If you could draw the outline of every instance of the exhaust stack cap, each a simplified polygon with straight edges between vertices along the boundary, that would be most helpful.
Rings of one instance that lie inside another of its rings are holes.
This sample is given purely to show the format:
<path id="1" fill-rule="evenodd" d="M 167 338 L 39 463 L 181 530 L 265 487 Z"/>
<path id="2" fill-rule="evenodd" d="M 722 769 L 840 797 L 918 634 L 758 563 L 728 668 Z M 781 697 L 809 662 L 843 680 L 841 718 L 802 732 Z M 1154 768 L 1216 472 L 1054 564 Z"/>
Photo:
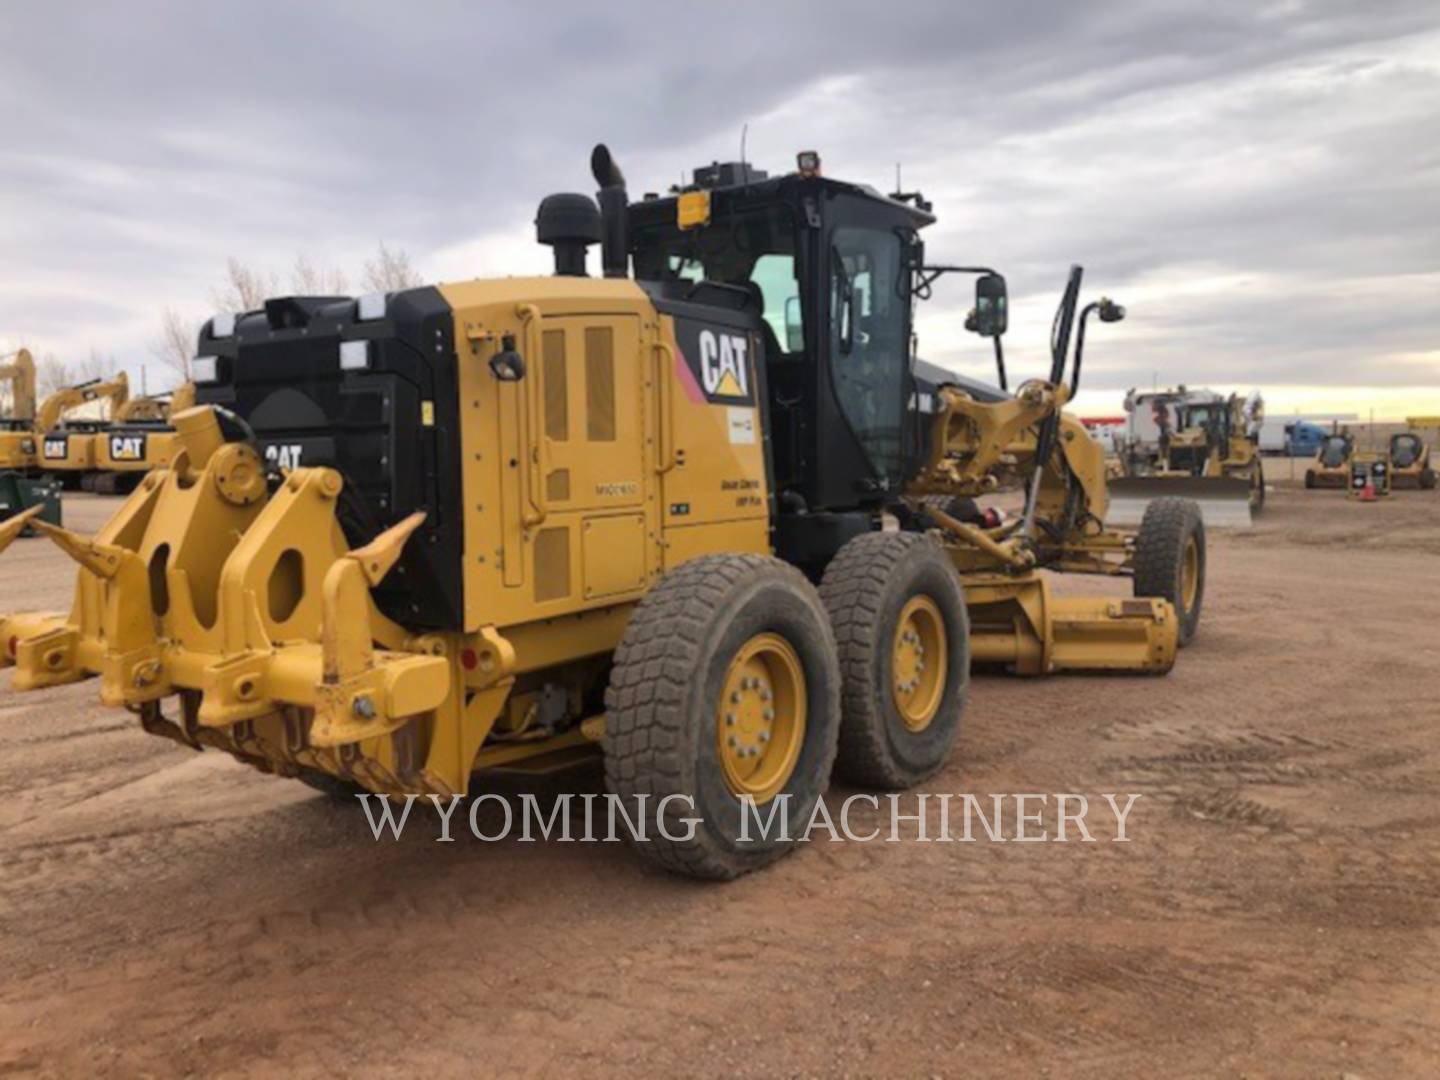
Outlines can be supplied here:
<path id="1" fill-rule="evenodd" d="M 586 248 L 602 240 L 602 225 L 600 212 L 594 201 L 588 195 L 563 193 L 548 196 L 541 201 L 535 221 L 538 243 L 554 248 L 555 272 L 556 276 L 586 276 Z"/>

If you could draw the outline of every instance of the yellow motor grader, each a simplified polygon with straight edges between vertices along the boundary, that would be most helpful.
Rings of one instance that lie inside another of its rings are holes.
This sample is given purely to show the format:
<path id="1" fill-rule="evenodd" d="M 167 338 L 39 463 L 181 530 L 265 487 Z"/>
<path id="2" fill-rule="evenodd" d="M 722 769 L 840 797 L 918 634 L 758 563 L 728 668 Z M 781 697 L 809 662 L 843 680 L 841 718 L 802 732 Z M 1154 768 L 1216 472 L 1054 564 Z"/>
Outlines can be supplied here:
<path id="1" fill-rule="evenodd" d="M 37 393 L 35 364 L 29 351 L 23 348 L 3 359 L 7 362 L 0 364 L 0 384 L 9 387 L 9 406 L 4 416 L 0 418 L 0 471 L 27 471 L 35 467 L 38 444 L 35 423 Z"/>
<path id="2" fill-rule="evenodd" d="M 168 466 L 150 472 L 94 537 L 33 523 L 81 565 L 71 612 L 0 617 L 0 645 L 18 691 L 98 677 L 102 701 L 135 712 L 144 729 L 330 790 L 452 796 L 490 768 L 549 770 L 599 750 L 610 794 L 639 822 L 641 853 L 679 873 L 724 879 L 768 863 L 794 847 L 772 833 L 741 828 L 746 813 L 781 809 L 806 822 L 836 769 L 873 789 L 910 786 L 941 768 L 958 734 L 972 660 L 1032 675 L 1065 670 L 1163 674 L 1197 624 L 1204 587 L 1204 529 L 1192 503 L 1160 500 L 1137 533 L 1106 528 L 1103 453 L 1061 409 L 1078 382 L 1086 316 L 1118 320 L 1119 306 L 1100 300 L 1080 313 L 1070 384 L 1065 379 L 1082 275 L 1073 269 L 1056 321 L 1049 374 L 1008 393 L 928 368 L 912 356 L 912 310 L 944 268 L 926 263 L 920 231 L 935 220 L 924 200 L 823 177 L 815 154 L 801 154 L 796 172 L 771 178 L 745 164 L 706 167 L 686 189 L 632 203 L 606 149 L 591 156 L 599 196 L 550 195 L 539 206 L 537 238 L 554 249 L 556 276 L 465 282 L 348 299 L 287 297 L 205 324 L 194 365 L 198 405 L 171 417 L 178 445 Z M 1054 597 L 1042 569 L 1131 576 L 1133 596 Z M 1013 476 L 1024 486 L 1025 508 L 1012 522 L 974 519 L 966 502 Z M 985 271 L 976 282 L 976 328 L 999 344 L 1005 321 L 1005 280 Z M 586 276 L 586 247 L 599 243 L 604 278 Z"/>
<path id="3" fill-rule="evenodd" d="M 139 478 L 152 469 L 168 466 L 178 444 L 175 432 L 169 421 L 171 415 L 193 407 L 195 403 L 195 385 L 187 382 L 169 394 L 131 399 L 117 411 L 114 421 L 96 437 L 96 471 L 87 477 L 82 485 L 101 494 L 125 493 L 133 489 Z"/>
<path id="4" fill-rule="evenodd" d="M 105 429 L 130 399 L 128 377 L 124 371 L 107 380 L 96 379 L 61 389 L 45 399 L 37 417 L 36 427 L 40 435 L 39 468 L 54 475 L 68 489 L 81 488 L 84 478 L 96 471 L 99 444 Z M 72 416 L 73 411 L 96 402 L 102 403 L 104 415 Z"/>
<path id="5" fill-rule="evenodd" d="M 1185 391 L 1183 387 L 1178 391 L 1152 395 L 1133 395 L 1126 406 L 1146 404 L 1168 415 L 1154 455 L 1147 458 L 1130 455 L 1126 475 L 1110 483 L 1114 497 L 1142 508 L 1150 498 L 1166 495 L 1183 495 L 1197 500 L 1207 520 L 1215 524 L 1250 524 L 1252 515 L 1264 509 L 1265 481 L 1257 437 L 1264 415 L 1264 403 L 1259 394 L 1224 396 L 1206 391 Z"/>

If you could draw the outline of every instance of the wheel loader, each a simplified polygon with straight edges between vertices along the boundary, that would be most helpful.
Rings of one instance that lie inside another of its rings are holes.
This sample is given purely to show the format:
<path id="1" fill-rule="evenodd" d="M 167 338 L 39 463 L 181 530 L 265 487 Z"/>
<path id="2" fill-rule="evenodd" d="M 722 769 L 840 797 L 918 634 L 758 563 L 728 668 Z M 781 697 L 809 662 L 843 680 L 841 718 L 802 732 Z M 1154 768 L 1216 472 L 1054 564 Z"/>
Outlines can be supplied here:
<path id="1" fill-rule="evenodd" d="M 1350 479 L 1350 464 L 1354 451 L 1353 437 L 1347 432 L 1336 432 L 1323 439 L 1315 458 L 1305 472 L 1304 483 L 1305 489 L 1348 488 Z"/>
<path id="2" fill-rule="evenodd" d="M 1072 270 L 1056 321 L 1049 372 L 1008 392 L 927 366 L 913 357 L 912 312 L 939 274 L 977 271 L 927 263 L 920 231 L 936 220 L 924 200 L 825 177 L 813 152 L 800 155 L 795 172 L 770 178 L 747 164 L 704 167 L 686 188 L 632 202 L 610 152 L 598 146 L 591 159 L 599 196 L 552 195 L 539 204 L 537 239 L 554 250 L 555 276 L 472 281 L 351 298 L 275 297 L 257 311 L 217 315 L 202 328 L 194 368 L 198 405 L 172 416 L 178 446 L 168 467 L 150 472 L 96 536 L 33 523 L 81 565 L 71 612 L 0 618 L 0 639 L 18 691 L 98 677 L 102 701 L 134 712 L 145 730 L 328 790 L 445 798 L 483 787 L 488 769 L 550 771 L 599 753 L 610 794 L 639 819 L 642 855 L 684 875 L 725 879 L 770 863 L 794 845 L 744 824 L 750 812 L 807 820 L 836 770 L 852 783 L 883 790 L 915 785 L 941 768 L 958 735 L 972 661 L 1034 675 L 1068 671 L 1165 673 L 1198 624 L 1204 588 L 1204 529 L 1193 503 L 1160 499 L 1137 533 L 1107 528 L 1102 450 L 1062 408 L 1078 383 L 1086 318 L 1115 322 L 1124 312 L 1108 300 L 1080 307 L 1081 270 Z M 979 270 L 974 325 L 993 342 L 1004 384 L 1005 279 Z M 1132 577 L 1131 596 L 1056 597 L 1043 569 Z M 967 508 L 1012 477 L 1024 487 L 1024 510 L 1005 522 Z M 587 249 L 599 243 L 603 278 L 587 276 Z"/>
<path id="3" fill-rule="evenodd" d="M 195 406 L 194 384 L 186 383 L 169 394 L 130 399 L 117 413 L 115 419 L 99 436 L 96 446 L 96 471 L 85 478 L 81 485 L 100 494 L 128 493 L 145 473 L 155 468 L 168 466 L 176 446 L 176 434 L 169 422 L 170 415 Z"/>
<path id="4" fill-rule="evenodd" d="M 0 418 L 0 472 L 11 470 L 25 472 L 35 467 L 38 443 L 35 428 L 36 400 L 36 371 L 33 359 L 28 349 L 21 349 L 16 353 L 4 358 L 6 362 L 0 365 L 0 384 L 9 388 L 9 405 L 4 416 Z"/>
<path id="5" fill-rule="evenodd" d="M 1165 495 L 1183 495 L 1196 499 L 1209 523 L 1217 525 L 1250 525 L 1253 515 L 1264 508 L 1265 482 L 1257 435 L 1264 416 L 1264 404 L 1260 394 L 1224 396 L 1210 392 L 1181 391 L 1127 397 L 1126 408 L 1132 410 L 1147 405 L 1166 414 L 1155 454 L 1150 459 L 1129 456 L 1127 475 L 1110 483 L 1117 503 L 1116 521 L 1141 513 L 1149 499 Z"/>
<path id="6" fill-rule="evenodd" d="M 60 480 L 64 487 L 72 490 L 81 488 L 86 477 L 94 473 L 97 467 L 99 445 L 111 421 L 129 400 L 129 386 L 127 373 L 121 372 L 108 380 L 96 379 L 62 389 L 46 398 L 37 415 L 36 429 L 40 434 L 38 467 Z M 69 416 L 74 410 L 96 402 L 102 403 L 106 415 Z"/>

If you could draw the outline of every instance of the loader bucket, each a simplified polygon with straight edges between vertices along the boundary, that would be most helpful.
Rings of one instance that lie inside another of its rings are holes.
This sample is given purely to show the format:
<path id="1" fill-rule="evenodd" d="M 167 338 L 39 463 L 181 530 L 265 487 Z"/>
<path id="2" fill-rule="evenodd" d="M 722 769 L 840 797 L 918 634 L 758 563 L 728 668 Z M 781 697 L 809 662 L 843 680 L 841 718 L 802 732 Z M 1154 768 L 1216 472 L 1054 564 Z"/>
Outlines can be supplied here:
<path id="1" fill-rule="evenodd" d="M 1173 496 L 1191 499 L 1199 505 L 1207 528 L 1239 527 L 1248 529 L 1252 524 L 1252 485 L 1250 479 L 1239 477 L 1184 476 L 1160 476 L 1123 477 L 1110 480 L 1107 484 L 1110 500 L 1105 522 L 1115 525 L 1139 525 L 1151 500 L 1167 496 Z"/>

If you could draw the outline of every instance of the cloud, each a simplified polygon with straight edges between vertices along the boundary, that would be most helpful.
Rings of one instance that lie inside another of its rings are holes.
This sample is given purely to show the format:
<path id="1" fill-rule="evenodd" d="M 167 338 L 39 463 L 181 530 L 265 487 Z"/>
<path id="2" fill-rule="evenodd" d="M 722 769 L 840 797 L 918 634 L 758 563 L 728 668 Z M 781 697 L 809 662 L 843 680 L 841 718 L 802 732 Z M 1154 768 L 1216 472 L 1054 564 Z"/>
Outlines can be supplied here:
<path id="1" fill-rule="evenodd" d="M 1085 263 L 1091 288 L 1128 303 L 1131 319 L 1093 335 L 1086 388 L 1113 397 L 1138 380 L 1303 389 L 1439 386 L 1440 306 L 1433 301 L 1440 264 L 1440 110 L 1440 19 L 1431 3 L 1032 3 L 1003 9 L 923 1 L 886 9 L 872 4 L 556 5 L 380 2 L 88 5 L 10 5 L 0 17 L 8 57 L 0 76 L 0 340 L 76 357 L 96 348 L 138 365 L 164 307 L 202 313 L 230 255 L 286 277 L 299 251 L 355 273 L 379 240 L 407 249 L 426 273 L 441 278 L 543 271 L 547 259 L 529 240 L 535 203 L 551 190 L 589 190 L 587 149 L 600 138 L 614 146 L 636 191 L 661 190 L 699 163 L 736 156 L 744 123 L 750 159 L 771 170 L 788 168 L 797 149 L 819 147 L 829 172 L 890 188 L 896 165 L 935 202 L 941 220 L 926 236 L 936 259 L 994 264 L 1010 277 L 1016 315 L 1010 346 L 1015 371 L 1039 371 L 1049 317 L 1069 262 Z M 922 351 L 936 360 L 988 373 L 988 351 L 959 327 L 967 291 L 948 283 L 921 317 Z"/>

